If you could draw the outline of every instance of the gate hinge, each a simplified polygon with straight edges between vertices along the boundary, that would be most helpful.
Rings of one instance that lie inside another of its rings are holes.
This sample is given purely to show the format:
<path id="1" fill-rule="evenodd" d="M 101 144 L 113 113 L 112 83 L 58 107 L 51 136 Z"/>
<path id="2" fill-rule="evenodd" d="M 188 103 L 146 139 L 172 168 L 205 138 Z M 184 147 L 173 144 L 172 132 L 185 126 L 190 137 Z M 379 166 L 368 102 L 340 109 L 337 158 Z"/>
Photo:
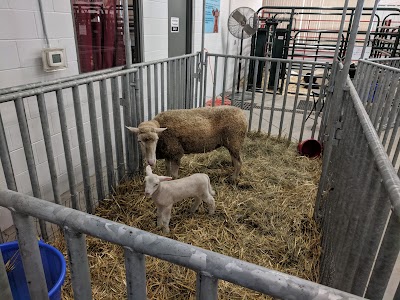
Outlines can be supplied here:
<path id="1" fill-rule="evenodd" d="M 343 136 L 343 132 L 342 128 L 343 124 L 343 121 L 337 121 L 335 124 L 335 131 L 334 136 L 332 141 L 333 143 L 333 145 L 337 145 L 339 140 L 341 140 Z"/>

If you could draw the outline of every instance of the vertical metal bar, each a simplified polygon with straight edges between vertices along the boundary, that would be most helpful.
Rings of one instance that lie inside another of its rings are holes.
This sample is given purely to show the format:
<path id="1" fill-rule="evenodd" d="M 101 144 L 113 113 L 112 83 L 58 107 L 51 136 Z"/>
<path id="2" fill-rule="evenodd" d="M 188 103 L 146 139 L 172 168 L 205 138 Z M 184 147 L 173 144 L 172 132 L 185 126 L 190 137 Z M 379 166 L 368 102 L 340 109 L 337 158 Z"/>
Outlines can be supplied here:
<path id="1" fill-rule="evenodd" d="M 273 124 L 273 119 L 275 107 L 276 97 L 279 79 L 279 76 L 280 70 L 282 66 L 281 62 L 278 62 L 276 66 L 276 69 L 274 83 L 274 88 L 272 102 L 270 115 L 270 119 L 268 131 L 268 134 L 270 137 Z"/>
<path id="2" fill-rule="evenodd" d="M 388 155 L 390 156 L 391 150 L 397 134 L 400 123 L 400 116 L 398 112 L 399 111 L 400 97 L 400 90 L 398 86 L 397 91 L 395 98 L 396 99 L 394 103 L 393 104 L 391 117 L 390 117 L 383 141 L 384 141 L 386 145 L 386 138 L 385 140 L 386 132 L 390 131 L 391 127 L 390 125 L 394 120 L 395 118 L 395 121 L 391 135 L 391 136 L 387 150 Z"/>
<path id="3" fill-rule="evenodd" d="M 314 75 L 315 69 L 315 65 L 313 65 L 312 68 L 309 80 L 308 87 L 307 95 L 306 99 L 305 108 L 303 112 L 303 117 L 302 121 L 301 130 L 299 138 L 299 142 L 301 142 L 303 137 L 304 129 L 306 121 L 306 117 L 309 100 L 312 88 Z"/>
<path id="4" fill-rule="evenodd" d="M 148 113 L 148 118 L 149 120 L 152 119 L 152 92 L 151 85 L 152 87 L 151 80 L 151 65 L 148 65 L 147 68 L 146 72 L 147 74 L 147 95 Z"/>
<path id="5" fill-rule="evenodd" d="M 193 64 L 194 66 L 194 61 L 195 57 L 189 57 L 188 62 L 188 69 L 187 74 L 188 72 L 188 93 L 186 102 L 188 103 L 187 109 L 188 108 L 194 108 L 196 100 L 194 96 L 194 88 L 193 90 L 194 79 L 193 75 L 194 73 L 194 69 Z"/>
<path id="6" fill-rule="evenodd" d="M 371 117 L 371 121 L 373 124 L 376 130 L 378 129 L 378 124 L 381 119 L 381 114 L 382 110 L 385 105 L 386 98 L 387 94 L 387 90 L 392 78 L 393 72 L 386 72 L 385 76 L 383 77 L 385 81 L 383 86 L 380 91 L 378 100 L 375 106 L 374 107 L 373 114 Z"/>
<path id="7" fill-rule="evenodd" d="M 197 66 L 199 65 L 199 57 L 197 54 L 194 60 L 193 73 L 192 75 L 193 77 L 194 101 L 194 106 L 195 108 L 200 106 L 200 102 L 198 96 L 199 96 L 198 85 L 199 80 L 201 80 L 200 75 L 198 72 Z"/>
<path id="8" fill-rule="evenodd" d="M 145 120 L 144 117 L 145 116 L 144 111 L 144 80 L 143 67 L 139 67 L 139 71 L 138 69 L 139 75 L 138 74 L 139 79 L 139 83 L 138 81 L 139 89 L 139 95 L 140 99 L 138 99 L 140 103 L 141 107 L 141 116 L 143 117 L 143 121 Z M 133 104 L 134 103 L 130 104 L 133 105 Z M 149 121 L 149 118 L 148 119 Z"/>
<path id="9" fill-rule="evenodd" d="M 171 105 L 170 102 L 173 97 L 172 90 L 172 85 L 173 79 L 171 82 L 172 72 L 172 65 L 171 67 L 172 61 L 168 61 L 167 64 L 167 74 L 166 72 L 167 78 L 167 103 L 166 107 L 167 109 L 171 109 Z"/>
<path id="10" fill-rule="evenodd" d="M 106 79 L 100 81 L 100 91 L 101 107 L 103 123 L 103 129 L 105 148 L 106 164 L 107 170 L 108 192 L 110 193 L 114 191 L 116 186 L 114 172 L 113 153 L 111 133 L 110 123 L 109 116 L 110 118 L 109 107 L 107 92 Z"/>
<path id="11" fill-rule="evenodd" d="M 130 92 L 129 73 L 121 77 L 123 97 L 123 117 L 125 126 L 132 126 L 131 109 L 130 107 L 132 104 L 130 100 Z M 134 174 L 135 168 L 133 157 L 134 153 L 133 146 L 133 142 L 134 136 L 129 130 L 125 129 L 124 131 L 125 137 L 125 160 L 126 160 L 128 176 L 130 177 Z M 140 84 L 137 81 L 136 84 Z"/>
<path id="12" fill-rule="evenodd" d="M 393 161 L 394 166 L 397 162 L 397 160 L 399 156 L 400 148 L 400 140 L 399 138 L 398 142 L 393 158 L 392 163 Z"/>
<path id="13" fill-rule="evenodd" d="M 341 48 L 340 46 L 341 38 L 343 34 L 345 21 L 348 7 L 349 1 L 350 0 L 345 0 L 344 6 L 343 9 L 342 16 L 339 29 L 338 36 L 336 44 L 334 56 L 333 60 L 334 62 L 338 60 L 339 49 Z"/>
<path id="14" fill-rule="evenodd" d="M 216 90 L 217 82 L 218 76 L 217 78 L 218 70 L 218 56 L 214 56 L 215 59 L 214 64 L 214 73 L 213 88 L 212 105 L 213 106 L 215 105 L 216 95 Z"/>
<path id="15" fill-rule="evenodd" d="M 144 254 L 138 253 L 129 248 L 124 247 L 124 252 L 126 273 L 127 293 L 127 299 L 146 299 L 146 277 L 145 256 Z"/>
<path id="16" fill-rule="evenodd" d="M 285 112 L 287 99 L 289 85 L 290 81 L 292 65 L 292 60 L 289 64 L 288 70 L 286 78 L 285 91 L 282 106 L 281 118 L 280 123 L 279 129 L 278 138 L 282 138 L 281 137 L 283 126 Z"/>
<path id="17" fill-rule="evenodd" d="M 241 109 L 243 109 L 244 103 L 245 94 L 246 88 L 246 72 L 248 68 L 249 59 L 245 59 L 244 75 L 243 82 L 243 86 L 241 102 Z"/>
<path id="18" fill-rule="evenodd" d="M 41 198 L 40 184 L 38 179 L 34 156 L 27 122 L 25 109 L 24 104 L 22 98 L 17 98 L 14 103 L 15 103 L 16 110 L 23 146 L 28 168 L 29 177 L 30 177 L 33 194 L 35 198 Z M 42 236 L 44 240 L 48 240 L 48 236 L 45 222 L 43 220 L 39 220 L 40 228 Z"/>
<path id="19" fill-rule="evenodd" d="M 138 71 L 133 74 L 131 73 L 129 77 L 130 83 L 130 92 L 131 98 L 130 96 L 131 108 L 131 119 L 132 123 L 136 128 L 144 119 L 144 104 L 140 98 L 140 83 Z M 132 135 L 133 147 L 133 155 L 132 153 L 133 161 L 133 168 L 136 173 L 137 170 L 141 171 L 142 166 L 141 161 L 142 161 L 137 138 L 137 135 Z"/>
<path id="20" fill-rule="evenodd" d="M 47 286 L 41 257 L 37 238 L 34 230 L 35 226 L 32 217 L 14 212 L 12 214 L 14 225 L 15 225 L 18 239 L 19 252 L 21 257 L 29 292 L 31 299 L 49 299 Z"/>
<path id="21" fill-rule="evenodd" d="M 3 123 L 1 115 L 1 111 L 0 114 L 0 158 L 8 190 L 9 189 L 15 191 L 17 191 L 17 187 L 14 174 L 8 145 L 6 137 Z"/>
<path id="22" fill-rule="evenodd" d="M 225 97 L 226 82 L 227 66 L 228 57 L 225 57 L 224 62 L 223 79 L 222 94 L 221 98 L 222 96 L 222 105 L 224 105 Z"/>
<path id="23" fill-rule="evenodd" d="M 374 68 L 374 73 L 371 79 L 371 90 L 368 91 L 368 97 L 366 103 L 365 102 L 367 112 L 370 116 L 371 115 L 371 111 L 373 107 L 374 103 L 375 100 L 375 104 L 378 98 L 378 91 L 379 93 L 378 85 L 380 74 L 379 68 Z"/>
<path id="24" fill-rule="evenodd" d="M 269 74 L 271 62 L 269 61 L 267 61 L 265 67 L 264 74 L 264 78 L 262 96 L 261 105 L 259 121 L 258 128 L 258 132 L 261 132 L 262 125 L 263 119 L 264 108 L 266 93 L 267 85 L 269 77 L 268 73 Z"/>
<path id="25" fill-rule="evenodd" d="M 124 30 L 124 36 L 125 54 L 126 66 L 127 68 L 131 67 L 132 63 L 132 57 L 131 40 L 130 35 L 129 14 L 129 7 L 128 0 L 123 0 L 123 10 Z"/>
<path id="26" fill-rule="evenodd" d="M 0 251 L 0 290 L 2 294 L 2 299 L 5 300 L 13 300 L 13 298 L 11 290 L 8 279 L 7 272 L 5 267 L 4 260 L 2 255 L 2 251 Z"/>
<path id="27" fill-rule="evenodd" d="M 328 71 L 328 67 L 329 67 L 328 63 L 326 63 L 322 79 L 322 83 L 319 92 L 319 94 L 316 106 L 316 110 L 315 114 L 314 123 L 312 129 L 312 133 L 311 138 L 314 139 L 318 120 L 320 114 L 322 110 L 321 102 L 322 100 L 325 96 L 325 82 L 327 77 Z M 322 122 L 321 120 L 321 124 L 322 126 Z"/>
<path id="28" fill-rule="evenodd" d="M 209 57 L 207 51 L 205 54 L 205 60 L 203 72 L 204 74 L 204 85 L 203 83 L 202 85 L 203 81 L 201 81 L 202 86 L 201 90 L 202 94 L 201 98 L 202 104 L 200 105 L 204 107 L 206 103 L 206 99 L 207 95 L 206 96 L 207 90 L 207 62 L 206 64 L 208 57 Z"/>
<path id="29" fill-rule="evenodd" d="M 382 299 L 384 294 L 400 249 L 400 223 L 397 217 L 392 213 L 389 220 L 375 264 L 365 295 L 368 299 Z"/>
<path id="30" fill-rule="evenodd" d="M 237 68 L 238 66 L 238 59 L 236 56 L 234 62 L 233 80 L 232 86 L 231 97 L 232 105 L 234 105 L 235 99 L 235 88 L 236 84 L 235 84 Z"/>
<path id="31" fill-rule="evenodd" d="M 179 108 L 178 105 L 179 101 L 178 96 L 179 98 L 179 81 L 178 66 L 178 62 L 179 61 L 175 60 L 173 62 L 173 76 L 172 93 L 173 97 L 171 102 L 172 108 L 177 109 L 175 108 Z"/>
<path id="32" fill-rule="evenodd" d="M 218 279 L 213 277 L 210 275 L 205 273 L 199 272 L 197 273 L 196 282 L 196 299 L 199 300 L 214 300 L 218 299 Z"/>
<path id="33" fill-rule="evenodd" d="M 72 286 L 75 299 L 92 299 L 91 284 L 90 273 L 88 261 L 86 243 L 84 234 L 65 228 L 64 230 L 65 238 L 67 245 L 69 262 L 71 274 Z"/>
<path id="34" fill-rule="evenodd" d="M 58 181 L 56 168 L 53 150 L 51 140 L 47 111 L 44 96 L 45 95 L 41 93 L 37 96 L 37 100 L 41 122 L 42 129 L 48 162 L 49 169 L 52 185 L 54 200 L 56 204 L 60 204 L 61 202 L 59 190 L 58 185 Z"/>
<path id="35" fill-rule="evenodd" d="M 92 141 L 93 153 L 95 172 L 96 180 L 96 184 L 97 197 L 100 201 L 105 198 L 104 192 L 103 173 L 103 168 L 101 159 L 100 148 L 99 136 L 98 131 L 96 109 L 94 91 L 93 82 L 89 82 L 87 85 L 87 93 L 89 113 L 90 125 Z"/>
<path id="36" fill-rule="evenodd" d="M 116 77 L 112 77 L 111 80 L 112 96 L 113 118 L 114 124 L 115 138 L 116 156 L 117 162 L 118 182 L 121 182 L 125 174 L 125 165 L 124 160 L 123 145 L 121 125 L 121 114 L 119 96 L 119 89 L 117 79 Z"/>
<path id="37" fill-rule="evenodd" d="M 164 84 L 165 78 L 165 66 L 164 68 L 165 63 L 161 63 L 161 111 L 165 111 L 165 82 Z"/>
<path id="38" fill-rule="evenodd" d="M 93 212 L 92 201 L 91 202 L 92 197 L 92 193 L 90 185 L 90 178 L 88 165 L 88 161 L 86 147 L 86 143 L 84 133 L 82 111 L 79 90 L 79 86 L 72 87 L 74 109 L 75 111 L 76 126 L 78 138 L 79 147 L 81 163 L 81 167 L 83 178 L 84 191 L 86 204 L 86 210 L 89 214 Z"/>
<path id="39" fill-rule="evenodd" d="M 259 60 L 257 59 L 256 58 L 255 65 L 253 74 L 253 78 L 252 95 L 250 108 L 249 115 L 249 120 L 248 131 L 251 131 L 252 119 L 253 115 L 253 111 L 255 96 L 255 92 L 257 79 L 258 71 Z"/>
<path id="40" fill-rule="evenodd" d="M 57 89 L 56 92 L 57 103 L 60 122 L 61 132 L 63 143 L 64 152 L 67 172 L 69 184 L 69 189 L 71 200 L 71 204 L 73 209 L 78 209 L 78 195 L 76 189 L 76 184 L 73 164 L 71 152 L 71 149 L 68 132 L 67 122 L 65 110 L 63 97 L 63 93 L 61 89 Z"/>
<path id="41" fill-rule="evenodd" d="M 373 22 L 378 5 L 380 0 L 375 0 L 374 6 L 372 11 L 367 31 L 366 33 L 364 42 L 360 59 L 364 59 L 365 52 L 367 45 L 369 41 L 370 33 L 372 28 Z"/>
<path id="42" fill-rule="evenodd" d="M 154 107 L 155 111 L 155 115 L 157 115 L 159 111 L 159 97 L 158 92 L 159 94 L 158 87 L 158 64 L 154 64 L 154 71 L 153 69 L 154 75 L 154 103 L 155 101 Z"/>
<path id="43" fill-rule="evenodd" d="M 387 120 L 389 115 L 390 110 L 392 107 L 393 103 L 396 99 L 394 98 L 394 94 L 396 90 L 396 88 L 398 88 L 395 83 L 398 83 L 400 78 L 400 74 L 394 74 L 393 72 L 392 76 L 393 75 L 391 79 L 386 79 L 391 82 L 390 90 L 388 91 L 385 103 L 385 106 L 383 110 L 377 133 L 379 137 L 381 134 L 386 120 L 386 128 L 390 128 L 389 120 Z M 385 143 L 382 144 L 385 146 Z M 397 106 L 396 109 L 394 110 L 397 110 Z"/>
<path id="44" fill-rule="evenodd" d="M 304 63 L 300 63 L 300 67 L 298 77 L 296 88 L 295 100 L 294 101 L 293 109 L 290 127 L 288 139 L 288 141 L 291 141 L 293 130 L 295 118 L 296 111 L 298 98 L 299 93 L 300 85 L 303 69 L 303 67 Z"/>

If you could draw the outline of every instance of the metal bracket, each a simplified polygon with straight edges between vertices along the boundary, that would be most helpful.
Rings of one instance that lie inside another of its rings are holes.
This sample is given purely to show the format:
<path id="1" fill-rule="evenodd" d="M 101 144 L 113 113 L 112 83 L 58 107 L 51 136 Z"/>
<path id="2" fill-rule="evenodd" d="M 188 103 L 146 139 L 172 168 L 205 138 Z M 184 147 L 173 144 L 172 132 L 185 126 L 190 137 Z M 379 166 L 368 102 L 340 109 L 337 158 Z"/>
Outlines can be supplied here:
<path id="1" fill-rule="evenodd" d="M 334 146 L 338 145 L 338 142 L 342 139 L 343 135 L 343 129 L 342 131 L 343 121 L 337 121 L 334 126 L 335 126 L 335 131 L 333 139 L 332 140 Z"/>

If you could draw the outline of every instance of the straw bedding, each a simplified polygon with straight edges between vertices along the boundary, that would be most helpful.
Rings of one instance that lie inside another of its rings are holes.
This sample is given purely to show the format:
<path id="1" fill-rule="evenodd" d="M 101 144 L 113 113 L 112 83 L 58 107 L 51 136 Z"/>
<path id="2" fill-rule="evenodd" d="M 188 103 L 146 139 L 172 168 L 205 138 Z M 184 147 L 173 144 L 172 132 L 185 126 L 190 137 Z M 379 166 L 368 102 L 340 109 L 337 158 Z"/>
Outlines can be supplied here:
<path id="1" fill-rule="evenodd" d="M 168 237 L 187 243 L 306 279 L 317 281 L 318 276 L 320 249 L 320 232 L 312 217 L 314 204 L 321 167 L 320 159 L 310 159 L 297 155 L 294 144 L 288 146 L 287 140 L 280 140 L 251 132 L 246 138 L 242 153 L 243 165 L 238 186 L 231 185 L 228 179 L 233 170 L 227 149 L 219 149 L 210 153 L 184 156 L 182 160 L 180 177 L 199 172 L 207 173 L 216 192 L 216 214 L 209 216 L 205 205 L 201 205 L 198 212 L 189 214 L 190 200 L 182 201 L 174 206 L 170 224 L 171 232 Z M 155 233 L 162 234 L 160 229 L 156 227 L 156 210 L 152 200 L 144 197 L 143 176 L 139 177 L 120 186 L 114 195 L 104 200 L 96 210 L 96 215 Z M 123 250 L 117 246 L 87 236 L 87 243 L 94 299 L 126 299 L 126 287 Z M 195 299 L 196 272 L 146 256 L 147 294 L 149 299 Z M 219 299 L 267 299 L 264 295 L 219 280 Z M 63 291 L 63 299 L 72 299 L 70 280 L 68 274 Z M 153 172 L 160 175 L 165 173 L 165 166 L 160 160 Z M 59 239 L 54 243 L 66 253 L 63 240 Z"/>

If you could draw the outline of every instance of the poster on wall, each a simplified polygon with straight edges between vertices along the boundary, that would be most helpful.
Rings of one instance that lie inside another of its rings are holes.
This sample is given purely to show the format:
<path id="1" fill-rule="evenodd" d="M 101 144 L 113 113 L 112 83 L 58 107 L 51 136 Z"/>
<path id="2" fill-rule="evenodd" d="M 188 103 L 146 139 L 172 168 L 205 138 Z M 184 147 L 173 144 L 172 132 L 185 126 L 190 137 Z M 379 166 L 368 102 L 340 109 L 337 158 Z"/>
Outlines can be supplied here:
<path id="1" fill-rule="evenodd" d="M 218 33 L 219 31 L 219 26 L 220 6 L 220 0 L 205 0 L 205 33 Z"/>

